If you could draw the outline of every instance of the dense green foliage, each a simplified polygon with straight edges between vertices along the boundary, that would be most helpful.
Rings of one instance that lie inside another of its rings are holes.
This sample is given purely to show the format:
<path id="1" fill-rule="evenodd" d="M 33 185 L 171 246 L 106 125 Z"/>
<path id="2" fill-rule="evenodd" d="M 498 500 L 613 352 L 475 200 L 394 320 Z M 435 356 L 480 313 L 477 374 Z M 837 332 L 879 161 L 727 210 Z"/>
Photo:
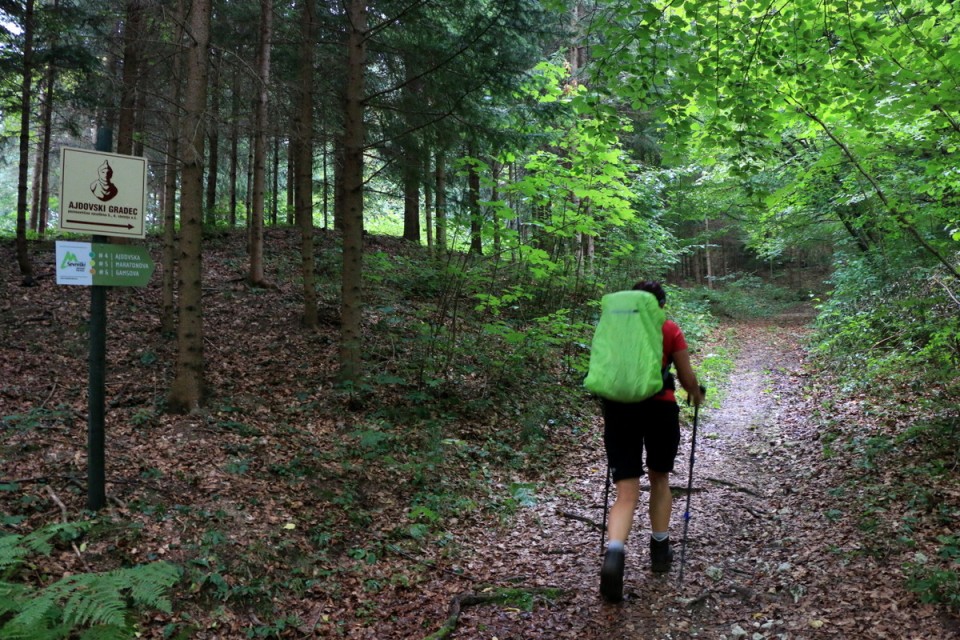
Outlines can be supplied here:
<path id="1" fill-rule="evenodd" d="M 24 640 L 70 638 L 131 638 L 136 630 L 136 613 L 149 609 L 157 609 L 169 613 L 172 607 L 166 593 L 179 578 L 179 570 L 166 562 L 117 569 L 106 573 L 82 573 L 69 575 L 48 584 L 36 586 L 29 579 L 28 562 L 33 554 L 50 555 L 57 540 L 71 540 L 90 528 L 90 523 L 69 523 L 47 526 L 23 535 L 7 534 L 0 536 L 0 637 Z"/>
<path id="2" fill-rule="evenodd" d="M 898 256 L 894 261 L 885 256 L 869 254 L 864 256 L 854 256 L 840 262 L 832 278 L 834 288 L 829 297 L 821 306 L 817 324 L 819 338 L 815 350 L 831 359 L 829 367 L 836 371 L 856 371 L 857 375 L 845 378 L 850 385 L 868 385 L 880 380 L 902 379 L 915 384 L 935 383 L 956 386 L 956 373 L 960 367 L 960 307 L 951 296 L 950 279 L 941 268 L 926 266 L 907 256 Z"/>

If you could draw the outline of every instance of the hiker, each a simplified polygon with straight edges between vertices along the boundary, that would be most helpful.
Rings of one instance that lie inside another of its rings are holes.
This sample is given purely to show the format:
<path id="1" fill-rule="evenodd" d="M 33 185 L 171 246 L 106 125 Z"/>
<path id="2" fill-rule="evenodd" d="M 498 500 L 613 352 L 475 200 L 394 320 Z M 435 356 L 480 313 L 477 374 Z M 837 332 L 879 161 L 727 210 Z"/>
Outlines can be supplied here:
<path id="1" fill-rule="evenodd" d="M 675 395 L 675 385 L 672 374 L 665 373 L 663 390 L 642 402 L 624 403 L 603 399 L 604 441 L 609 467 L 616 487 L 616 498 L 610 513 L 607 531 L 608 541 L 601 571 L 601 593 L 607 601 L 616 602 L 622 599 L 625 547 L 640 493 L 640 478 L 644 473 L 643 451 L 646 450 L 646 468 L 650 483 L 649 515 L 651 526 L 650 548 L 652 572 L 661 573 L 670 571 L 673 553 L 670 547 L 669 528 L 672 505 L 669 476 L 673 469 L 680 441 L 679 410 Z M 670 363 L 675 367 L 679 381 L 693 404 L 699 406 L 703 400 L 703 391 L 691 366 L 685 338 L 679 326 L 670 319 L 662 324 L 664 372 L 668 372 Z M 659 281 L 638 282 L 632 289 L 653 293 L 662 310 L 666 301 L 665 292 Z"/>

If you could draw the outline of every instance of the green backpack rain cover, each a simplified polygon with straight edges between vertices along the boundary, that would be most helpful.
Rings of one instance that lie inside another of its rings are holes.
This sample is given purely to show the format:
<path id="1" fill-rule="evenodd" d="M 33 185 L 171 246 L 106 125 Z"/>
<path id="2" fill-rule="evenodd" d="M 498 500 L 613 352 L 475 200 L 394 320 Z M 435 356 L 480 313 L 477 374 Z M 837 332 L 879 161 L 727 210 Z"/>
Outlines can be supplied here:
<path id="1" fill-rule="evenodd" d="M 601 315 L 592 340 L 588 374 L 584 382 L 587 389 L 605 399 L 627 403 L 640 402 L 660 392 L 664 385 L 662 370 L 663 344 L 662 327 L 666 317 L 655 296 L 647 291 L 629 290 L 604 295 L 601 300 Z"/>

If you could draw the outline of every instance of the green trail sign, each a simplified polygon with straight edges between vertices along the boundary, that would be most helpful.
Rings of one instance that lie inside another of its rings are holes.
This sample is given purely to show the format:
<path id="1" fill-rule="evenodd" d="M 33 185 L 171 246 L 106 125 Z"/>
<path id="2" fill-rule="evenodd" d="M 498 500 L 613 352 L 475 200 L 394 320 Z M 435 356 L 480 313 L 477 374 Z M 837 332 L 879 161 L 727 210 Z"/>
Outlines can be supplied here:
<path id="1" fill-rule="evenodd" d="M 57 241 L 56 249 L 57 284 L 89 286 L 144 286 L 148 284 L 154 270 L 154 264 L 146 247 L 130 245 Z"/>

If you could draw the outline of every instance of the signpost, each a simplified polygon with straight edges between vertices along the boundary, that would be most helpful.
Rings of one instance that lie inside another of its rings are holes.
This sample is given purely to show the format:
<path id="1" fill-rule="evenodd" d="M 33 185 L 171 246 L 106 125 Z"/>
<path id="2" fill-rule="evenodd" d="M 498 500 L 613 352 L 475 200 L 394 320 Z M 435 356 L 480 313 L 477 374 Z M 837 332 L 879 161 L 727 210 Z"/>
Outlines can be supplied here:
<path id="1" fill-rule="evenodd" d="M 155 266 L 146 247 L 130 245 L 57 241 L 56 246 L 56 266 L 57 284 L 66 285 L 97 286 L 147 286 Z"/>
<path id="2" fill-rule="evenodd" d="M 105 506 L 105 445 L 106 293 L 108 286 L 145 286 L 155 268 L 146 248 L 129 245 L 110 245 L 106 236 L 144 238 L 145 227 L 147 162 L 145 158 L 108 153 L 112 146 L 112 130 L 101 126 L 97 132 L 96 151 L 63 148 L 61 155 L 60 230 L 92 234 L 92 242 L 57 242 L 57 284 L 91 286 L 88 406 L 88 457 L 87 466 L 88 486 L 87 507 L 94 512 Z"/>
<path id="3" fill-rule="evenodd" d="M 144 238 L 145 234 L 145 224 L 147 164 L 146 158 L 73 148 L 62 148 L 61 156 L 60 230 L 107 236 Z"/>

